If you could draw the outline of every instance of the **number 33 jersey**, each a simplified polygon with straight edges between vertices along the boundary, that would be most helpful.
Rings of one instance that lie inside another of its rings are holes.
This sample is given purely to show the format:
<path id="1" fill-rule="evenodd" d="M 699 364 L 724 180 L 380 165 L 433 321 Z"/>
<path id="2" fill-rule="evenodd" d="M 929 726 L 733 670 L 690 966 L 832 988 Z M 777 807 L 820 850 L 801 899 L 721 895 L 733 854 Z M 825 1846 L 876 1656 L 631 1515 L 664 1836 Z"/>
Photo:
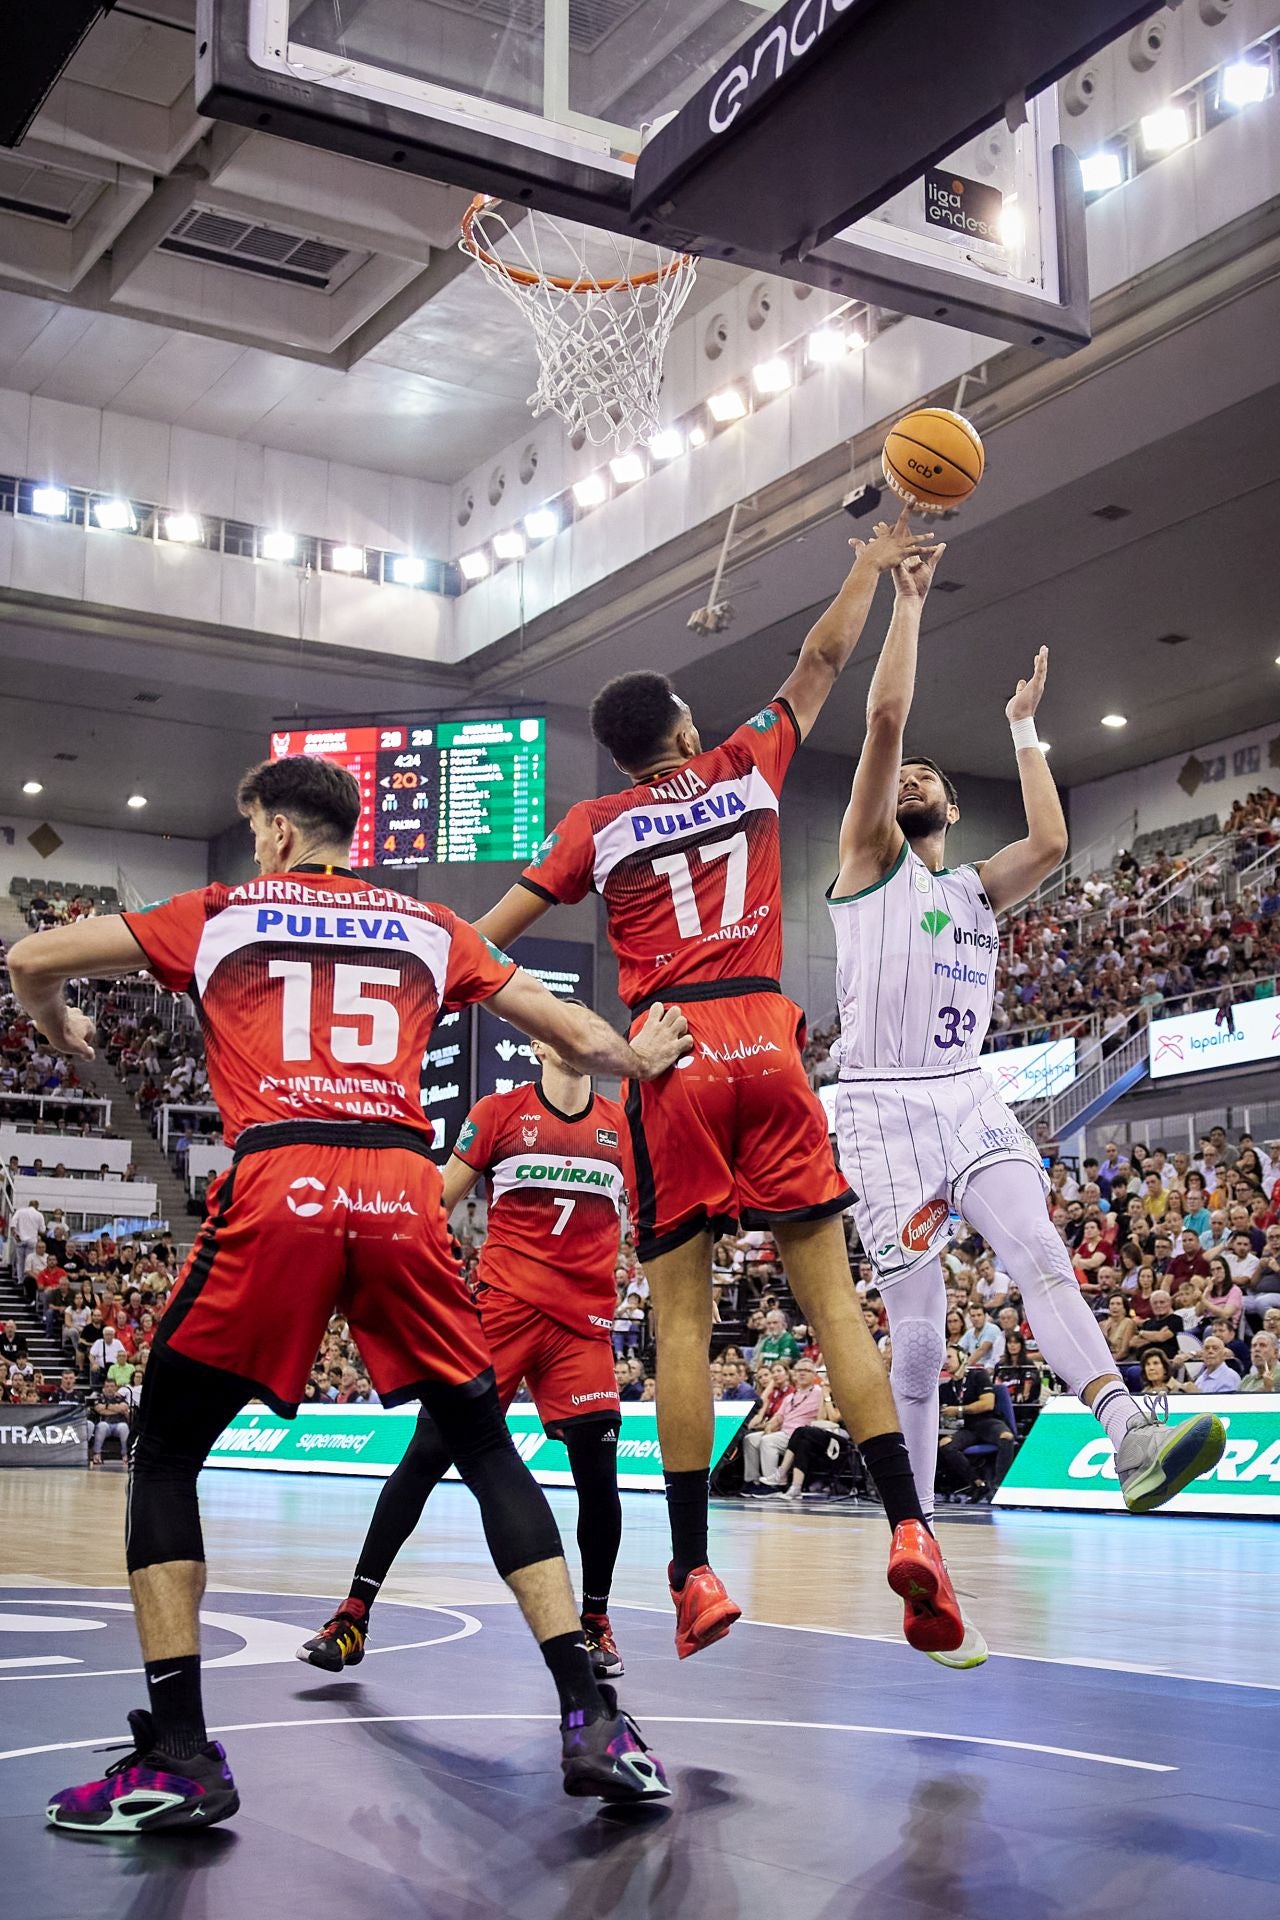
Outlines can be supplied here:
<path id="1" fill-rule="evenodd" d="M 976 1065 L 991 1021 L 999 943 L 996 919 L 975 868 L 968 866 L 932 872 L 906 843 L 885 880 L 852 896 L 827 896 L 836 934 L 841 1076 L 962 1072 Z"/>
<path id="2" fill-rule="evenodd" d="M 492 997 L 513 977 L 517 967 L 450 910 L 369 884 L 344 869 L 305 866 L 231 887 L 216 884 L 123 916 L 154 977 L 171 991 L 190 991 L 200 1011 L 211 1090 L 223 1117 L 228 1145 L 245 1127 L 282 1121 L 393 1122 L 431 1133 L 421 1102 L 421 1064 L 439 1011 Z"/>
<path id="3" fill-rule="evenodd" d="M 564 1114 L 546 1098 L 539 1085 L 529 1084 L 478 1100 L 458 1135 L 453 1155 L 486 1179 L 489 1202 L 486 1239 L 481 1250 L 477 1280 L 517 1297 L 577 1333 L 609 1337 L 613 1324 L 622 1206 L 630 1185 L 631 1160 L 625 1115 L 619 1105 L 596 1094 L 578 1115 Z"/>

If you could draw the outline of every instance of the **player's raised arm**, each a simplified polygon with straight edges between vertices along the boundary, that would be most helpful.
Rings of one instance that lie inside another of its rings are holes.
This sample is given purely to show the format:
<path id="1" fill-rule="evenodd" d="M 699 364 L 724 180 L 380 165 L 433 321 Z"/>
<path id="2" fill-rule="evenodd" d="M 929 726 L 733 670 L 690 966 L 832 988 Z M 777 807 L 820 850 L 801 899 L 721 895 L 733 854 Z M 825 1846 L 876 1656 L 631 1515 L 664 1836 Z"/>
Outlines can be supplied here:
<path id="1" fill-rule="evenodd" d="M 914 698 L 919 632 L 923 608 L 945 545 L 937 545 L 921 553 L 914 568 L 903 564 L 894 567 L 895 603 L 889 630 L 868 692 L 866 732 L 840 834 L 840 869 L 835 892 L 844 897 L 876 883 L 888 872 L 902 847 L 903 833 L 897 821 L 903 736 Z M 881 525 L 876 530 L 877 541 L 889 531 Z"/>
<path id="2" fill-rule="evenodd" d="M 458 1205 L 472 1189 L 480 1177 L 480 1173 L 455 1154 L 450 1155 L 443 1171 L 442 1204 L 446 1219 L 450 1218 Z"/>
<path id="3" fill-rule="evenodd" d="M 796 665 L 777 696 L 789 702 L 802 739 L 807 736 L 861 636 L 881 574 L 915 555 L 926 555 L 933 547 L 934 535 L 926 532 L 917 533 L 909 527 L 905 506 L 894 526 L 878 525 L 870 542 L 850 541 L 855 554 L 853 565 L 835 600 L 807 634 Z"/>
<path id="4" fill-rule="evenodd" d="M 1035 716 L 1047 681 L 1048 647 L 1039 647 L 1030 680 L 1019 680 L 1016 692 L 1006 706 L 1015 745 L 1020 783 L 1027 824 L 1026 837 L 1005 847 L 977 869 L 993 910 L 1000 913 L 1029 895 L 1061 863 L 1068 849 L 1068 831 L 1058 792 L 1037 734 Z"/>
<path id="5" fill-rule="evenodd" d="M 121 915 L 79 921 L 26 936 L 15 944 L 7 956 L 14 994 L 53 1048 L 74 1058 L 94 1058 L 91 1040 L 95 1025 L 89 1016 L 67 1004 L 62 993 L 66 981 L 77 978 L 116 978 L 146 969 L 148 960 Z"/>
<path id="6" fill-rule="evenodd" d="M 487 1002 L 493 1010 L 529 1036 L 547 1043 L 573 1069 L 584 1074 L 634 1078 L 643 1081 L 657 1078 L 692 1048 L 687 1023 L 679 1009 L 653 1005 L 642 1028 L 630 1044 L 590 1009 L 557 998 L 536 979 L 520 970 Z"/>
<path id="7" fill-rule="evenodd" d="M 524 882 L 516 882 L 491 909 L 473 923 L 485 938 L 504 950 L 529 929 L 555 903 L 531 891 Z"/>

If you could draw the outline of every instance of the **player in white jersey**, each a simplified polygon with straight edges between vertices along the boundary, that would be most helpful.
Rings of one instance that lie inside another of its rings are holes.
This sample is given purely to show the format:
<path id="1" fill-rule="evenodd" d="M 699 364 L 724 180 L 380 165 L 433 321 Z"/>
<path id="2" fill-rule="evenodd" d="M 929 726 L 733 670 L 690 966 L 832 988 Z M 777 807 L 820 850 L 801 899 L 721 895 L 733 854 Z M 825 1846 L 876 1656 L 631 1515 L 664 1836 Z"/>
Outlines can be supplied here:
<path id="1" fill-rule="evenodd" d="M 869 690 L 865 740 L 840 834 L 840 872 L 828 898 L 835 927 L 840 1022 L 837 1135 L 843 1171 L 855 1193 L 855 1220 L 883 1292 L 892 1340 L 892 1384 L 922 1504 L 932 1512 L 946 1297 L 939 1256 L 953 1208 L 962 1212 L 1020 1288 L 1030 1326 L 1049 1366 L 1094 1412 L 1116 1448 L 1117 1472 L 1127 1506 L 1142 1513 L 1162 1504 L 1222 1456 L 1223 1423 L 1206 1414 L 1166 1432 L 1153 1408 L 1130 1398 L 1047 1212 L 1045 1174 L 1034 1145 L 987 1079 L 979 1058 L 990 1022 L 998 947 L 996 915 L 1029 895 L 1065 856 L 1066 822 L 1034 725 L 1047 674 L 1047 648 L 1008 704 L 1028 833 L 978 866 L 945 867 L 945 834 L 960 817 L 955 788 L 933 761 L 901 755 L 914 690 L 919 623 L 942 546 L 915 566 L 893 571 L 897 595 L 891 627 Z M 930 1656 L 952 1666 L 978 1665 L 987 1657 L 985 1643 L 970 1624 L 961 1649 Z"/>

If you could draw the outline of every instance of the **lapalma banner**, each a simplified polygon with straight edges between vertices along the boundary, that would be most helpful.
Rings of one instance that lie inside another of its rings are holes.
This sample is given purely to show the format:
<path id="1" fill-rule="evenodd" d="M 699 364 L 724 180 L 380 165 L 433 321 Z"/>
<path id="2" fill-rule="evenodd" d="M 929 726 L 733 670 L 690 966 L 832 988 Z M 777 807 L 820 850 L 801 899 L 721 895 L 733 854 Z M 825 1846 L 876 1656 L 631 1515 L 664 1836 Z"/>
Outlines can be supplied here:
<path id="1" fill-rule="evenodd" d="M 79 1405 L 49 1403 L 38 1406 L 0 1406 L 0 1467 L 86 1467 L 88 1446 L 88 1417 Z"/>
<path id="2" fill-rule="evenodd" d="M 1124 1512 L 1111 1444 L 1089 1412 L 1073 1397 L 1063 1395 L 1048 1401 L 1024 1440 L 996 1496 L 995 1505 Z M 1174 1498 L 1163 1511 L 1176 1514 L 1280 1516 L 1280 1395 L 1227 1394 L 1191 1398 L 1169 1408 L 1170 1427 L 1204 1412 L 1218 1413 L 1227 1429 L 1227 1445 L 1218 1465 Z"/>
<path id="3" fill-rule="evenodd" d="M 376 1406 L 304 1405 L 294 1421 L 285 1421 L 265 1406 L 253 1405 L 237 1416 L 217 1441 L 206 1464 L 210 1467 L 387 1477 L 400 1462 L 412 1436 L 418 1410 L 414 1406 L 389 1410 Z M 664 1486 L 654 1404 L 624 1403 L 618 1449 L 618 1482 L 623 1489 L 661 1491 Z M 519 1452 L 539 1484 L 568 1487 L 573 1484 L 564 1444 L 546 1437 L 533 1405 L 518 1402 L 508 1410 L 507 1421 Z M 753 1408 L 750 1401 L 717 1403 L 711 1467 L 713 1471 Z M 448 1477 L 459 1478 L 452 1467 Z"/>

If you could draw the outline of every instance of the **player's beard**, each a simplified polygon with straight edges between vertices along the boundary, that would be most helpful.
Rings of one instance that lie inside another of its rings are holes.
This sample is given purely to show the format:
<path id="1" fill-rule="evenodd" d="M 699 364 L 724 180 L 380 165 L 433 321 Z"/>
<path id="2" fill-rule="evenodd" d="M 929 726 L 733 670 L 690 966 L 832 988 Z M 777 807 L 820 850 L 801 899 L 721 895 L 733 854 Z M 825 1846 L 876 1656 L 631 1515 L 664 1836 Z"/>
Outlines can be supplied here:
<path id="1" fill-rule="evenodd" d="M 897 822 L 909 843 L 915 843 L 932 837 L 946 830 L 949 823 L 947 817 L 948 807 L 945 800 L 928 807 L 918 802 L 909 803 L 898 809 Z"/>

